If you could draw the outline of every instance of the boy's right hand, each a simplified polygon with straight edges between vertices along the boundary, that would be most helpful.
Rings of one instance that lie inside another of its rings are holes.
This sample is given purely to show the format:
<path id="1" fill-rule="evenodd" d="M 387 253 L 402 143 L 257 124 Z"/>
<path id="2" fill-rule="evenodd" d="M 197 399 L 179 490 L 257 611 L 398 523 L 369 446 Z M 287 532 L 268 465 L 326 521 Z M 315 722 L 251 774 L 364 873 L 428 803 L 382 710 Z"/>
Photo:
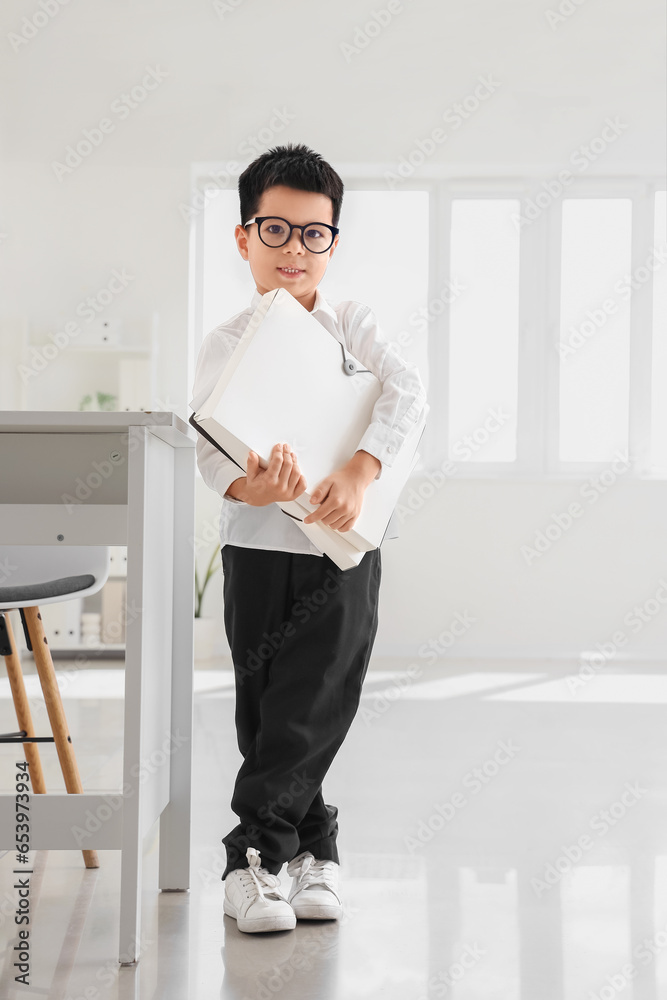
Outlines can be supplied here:
<path id="1" fill-rule="evenodd" d="M 259 456 L 251 450 L 248 455 L 246 476 L 233 481 L 227 493 L 253 506 L 265 506 L 273 502 L 294 500 L 306 490 L 306 481 L 298 466 L 296 455 L 287 443 L 274 445 L 267 468 L 262 470 L 259 465 Z"/>

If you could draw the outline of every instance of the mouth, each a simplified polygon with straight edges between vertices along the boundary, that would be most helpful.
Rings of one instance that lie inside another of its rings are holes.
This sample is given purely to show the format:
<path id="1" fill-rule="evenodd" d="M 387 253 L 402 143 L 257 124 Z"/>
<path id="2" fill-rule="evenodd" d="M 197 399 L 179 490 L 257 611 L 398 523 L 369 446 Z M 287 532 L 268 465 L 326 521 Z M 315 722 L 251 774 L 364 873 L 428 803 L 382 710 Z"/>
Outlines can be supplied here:
<path id="1" fill-rule="evenodd" d="M 301 275 L 305 273 L 305 270 L 301 269 L 286 267 L 277 267 L 281 274 L 288 278 L 296 278 Z"/>

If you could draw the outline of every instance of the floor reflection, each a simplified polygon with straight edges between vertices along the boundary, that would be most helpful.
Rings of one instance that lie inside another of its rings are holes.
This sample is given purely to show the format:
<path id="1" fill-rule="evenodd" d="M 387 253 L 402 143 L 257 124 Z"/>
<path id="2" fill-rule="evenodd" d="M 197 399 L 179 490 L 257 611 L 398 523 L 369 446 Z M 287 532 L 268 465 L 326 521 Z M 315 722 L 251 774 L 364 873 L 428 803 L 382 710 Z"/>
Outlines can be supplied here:
<path id="1" fill-rule="evenodd" d="M 405 669 L 370 670 L 364 688 L 361 709 L 325 780 L 326 799 L 339 805 L 342 921 L 298 921 L 295 931 L 245 935 L 222 909 L 224 855 L 220 839 L 237 822 L 228 804 L 240 757 L 235 742 L 231 672 L 210 670 L 197 680 L 191 889 L 187 894 L 157 892 L 157 827 L 145 843 L 143 899 L 144 950 L 136 969 L 117 967 L 119 853 L 100 852 L 101 868 L 86 871 L 79 852 L 32 852 L 32 981 L 38 994 L 64 1000 L 223 998 L 227 1000 L 355 1000 L 368 997 L 384 1000 L 616 1000 L 663 1000 L 667 995 L 667 799 L 663 713 L 667 676 L 661 666 L 612 666 L 577 687 L 577 672 L 539 662 L 485 669 L 479 664 L 432 668 L 407 683 Z M 91 790 L 113 788 L 122 766 L 122 671 L 110 669 L 103 676 L 104 698 L 94 699 L 94 676 L 73 680 L 67 691 L 84 784 Z M 11 1000 L 21 995 L 13 980 L 13 854 L 0 857 L 0 995 Z M 0 749 L 3 788 L 12 772 L 15 747 Z M 12 730 L 10 704 L 0 688 L 0 731 Z M 47 760 L 53 783 L 58 761 Z M 292 884 L 283 868 L 283 890 Z"/>

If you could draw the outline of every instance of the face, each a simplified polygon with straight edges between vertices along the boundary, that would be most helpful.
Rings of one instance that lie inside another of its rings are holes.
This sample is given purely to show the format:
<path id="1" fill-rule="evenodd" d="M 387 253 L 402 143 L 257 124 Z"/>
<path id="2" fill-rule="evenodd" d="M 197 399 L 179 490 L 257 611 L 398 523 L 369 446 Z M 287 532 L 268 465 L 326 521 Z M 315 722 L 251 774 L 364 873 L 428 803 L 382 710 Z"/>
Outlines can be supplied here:
<path id="1" fill-rule="evenodd" d="M 263 295 L 276 288 L 285 287 L 309 312 L 313 308 L 315 300 L 315 290 L 325 273 L 328 263 L 338 243 L 339 235 L 336 236 L 330 249 L 322 253 L 312 253 L 302 245 L 300 230 L 293 230 L 289 241 L 280 247 L 267 247 L 259 238 L 257 224 L 253 223 L 246 230 L 240 225 L 236 225 L 235 236 L 240 254 L 249 264 L 258 292 Z M 306 225 L 313 222 L 332 224 L 332 203 L 329 197 L 320 193 L 297 190 L 283 185 L 276 185 L 266 190 L 262 195 L 256 216 L 278 216 L 295 225 Z M 286 274 L 283 268 L 298 269 L 298 274 Z"/>

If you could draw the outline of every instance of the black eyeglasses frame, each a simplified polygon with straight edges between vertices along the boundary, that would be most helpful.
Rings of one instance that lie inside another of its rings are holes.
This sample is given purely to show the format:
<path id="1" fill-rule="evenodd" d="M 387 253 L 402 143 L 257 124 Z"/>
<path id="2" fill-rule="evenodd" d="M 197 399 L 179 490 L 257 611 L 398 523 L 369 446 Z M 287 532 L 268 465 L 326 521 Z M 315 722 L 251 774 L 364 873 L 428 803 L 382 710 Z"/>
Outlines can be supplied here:
<path id="1" fill-rule="evenodd" d="M 323 253 L 330 250 L 336 236 L 340 231 L 339 227 L 334 227 L 328 224 L 317 222 L 312 222 L 301 226 L 291 224 L 285 217 L 270 216 L 255 217 L 244 224 L 243 229 L 255 222 L 258 227 L 258 235 L 263 244 L 275 249 L 282 247 L 291 240 L 293 230 L 296 229 L 300 231 L 300 238 L 303 246 L 308 252 L 316 254 Z M 269 244 L 262 238 L 260 230 L 262 222 L 267 219 L 277 219 L 286 223 L 289 228 L 289 234 L 286 240 L 282 243 L 277 245 Z M 331 243 L 324 250 L 318 251 L 311 250 L 305 243 L 304 238 L 304 230 L 313 226 L 329 229 L 332 234 Z"/>

